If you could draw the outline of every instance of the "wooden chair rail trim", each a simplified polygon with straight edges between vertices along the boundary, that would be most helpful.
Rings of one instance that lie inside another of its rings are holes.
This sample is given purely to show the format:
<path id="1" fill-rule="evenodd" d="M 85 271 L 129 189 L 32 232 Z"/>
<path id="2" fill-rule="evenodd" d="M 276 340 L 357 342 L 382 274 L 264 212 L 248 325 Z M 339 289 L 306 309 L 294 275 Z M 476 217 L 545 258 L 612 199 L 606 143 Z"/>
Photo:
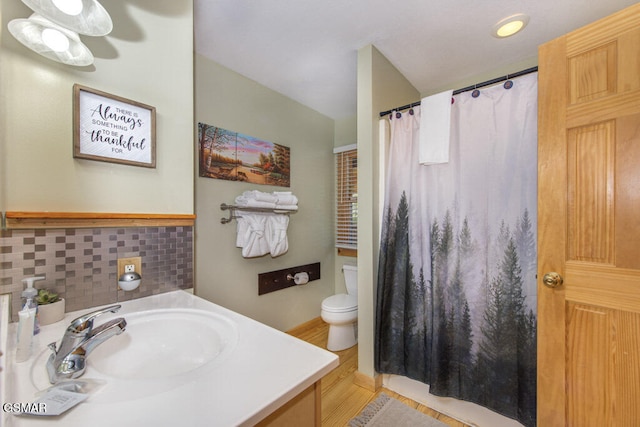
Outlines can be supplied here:
<path id="1" fill-rule="evenodd" d="M 158 214 L 136 213 L 104 213 L 82 212 L 28 212 L 13 211 L 5 213 L 6 229 L 21 229 L 69 228 L 88 228 L 111 227 L 142 227 L 165 226 L 194 226 L 196 216 L 192 214 Z"/>

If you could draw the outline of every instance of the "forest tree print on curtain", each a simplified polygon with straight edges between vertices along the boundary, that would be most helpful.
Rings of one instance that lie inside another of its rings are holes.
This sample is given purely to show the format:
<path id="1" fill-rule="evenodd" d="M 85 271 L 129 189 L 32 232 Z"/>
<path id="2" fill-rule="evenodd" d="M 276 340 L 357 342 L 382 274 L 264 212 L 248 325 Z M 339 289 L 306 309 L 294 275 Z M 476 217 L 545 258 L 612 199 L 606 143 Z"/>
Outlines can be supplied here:
<path id="1" fill-rule="evenodd" d="M 406 114 L 398 121 L 392 120 L 392 134 L 379 263 L 376 320 L 376 368 L 379 372 L 402 375 L 429 384 L 431 393 L 475 402 L 529 426 L 535 426 L 536 394 L 536 191 L 537 169 L 536 148 L 536 74 L 517 79 L 512 92 L 497 86 L 484 91 L 478 100 L 462 94 L 457 97 L 452 112 L 452 145 L 449 165 L 417 166 L 417 119 Z"/>

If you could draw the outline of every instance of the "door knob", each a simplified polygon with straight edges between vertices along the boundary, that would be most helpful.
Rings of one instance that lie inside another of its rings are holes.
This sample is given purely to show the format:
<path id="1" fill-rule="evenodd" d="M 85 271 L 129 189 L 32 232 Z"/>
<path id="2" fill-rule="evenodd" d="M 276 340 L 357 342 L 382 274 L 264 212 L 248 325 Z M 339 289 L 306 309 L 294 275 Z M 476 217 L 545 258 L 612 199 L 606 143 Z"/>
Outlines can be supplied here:
<path id="1" fill-rule="evenodd" d="M 543 277 L 543 284 L 548 287 L 551 288 L 555 288 L 563 284 L 563 280 L 562 276 L 555 272 L 548 272 L 550 273 L 546 273 Z"/>

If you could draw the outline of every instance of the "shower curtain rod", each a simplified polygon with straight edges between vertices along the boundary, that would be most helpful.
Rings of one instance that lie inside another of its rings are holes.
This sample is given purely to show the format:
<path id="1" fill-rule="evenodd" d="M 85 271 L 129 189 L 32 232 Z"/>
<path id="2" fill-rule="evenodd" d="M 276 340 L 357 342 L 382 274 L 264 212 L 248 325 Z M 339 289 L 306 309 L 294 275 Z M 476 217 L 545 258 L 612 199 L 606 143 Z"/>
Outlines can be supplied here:
<path id="1" fill-rule="evenodd" d="M 469 86 L 459 89 L 453 91 L 453 95 L 455 95 L 472 90 L 492 85 L 513 78 L 519 77 L 528 74 L 533 73 L 538 71 L 538 67 L 536 66 L 500 77 L 489 80 L 484 82 Z M 413 103 L 402 106 L 391 110 L 380 112 L 380 118 L 389 114 L 394 111 L 399 111 L 404 110 L 418 106 L 422 103 L 418 101 Z"/>

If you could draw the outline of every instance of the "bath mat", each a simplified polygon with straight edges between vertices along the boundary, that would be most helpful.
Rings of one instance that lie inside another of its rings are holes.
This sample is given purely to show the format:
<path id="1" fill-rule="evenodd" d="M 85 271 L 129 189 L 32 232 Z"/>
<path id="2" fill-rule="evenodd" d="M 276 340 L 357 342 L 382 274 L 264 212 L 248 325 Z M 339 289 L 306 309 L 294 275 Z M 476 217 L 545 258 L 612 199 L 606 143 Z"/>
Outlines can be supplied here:
<path id="1" fill-rule="evenodd" d="M 430 427 L 448 427 L 446 424 L 418 411 L 381 392 L 377 399 L 365 407 L 360 414 L 349 422 L 349 427 L 399 427 L 408 426 L 415 427 L 419 426 Z"/>

